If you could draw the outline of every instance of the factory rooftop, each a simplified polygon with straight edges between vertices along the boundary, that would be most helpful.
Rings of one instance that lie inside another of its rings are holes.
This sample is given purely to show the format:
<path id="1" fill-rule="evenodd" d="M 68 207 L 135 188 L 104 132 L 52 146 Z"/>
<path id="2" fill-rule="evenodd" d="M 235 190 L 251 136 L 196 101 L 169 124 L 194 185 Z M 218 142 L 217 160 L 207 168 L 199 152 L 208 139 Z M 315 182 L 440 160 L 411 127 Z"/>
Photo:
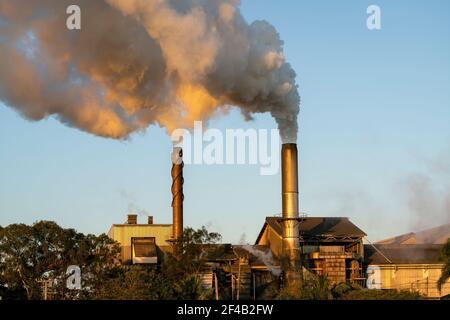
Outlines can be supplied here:
<path id="1" fill-rule="evenodd" d="M 299 224 L 298 226 L 301 239 L 305 240 L 321 240 L 331 238 L 339 239 L 342 240 L 354 238 L 361 238 L 366 236 L 366 233 L 364 232 L 355 225 L 346 217 L 305 217 L 299 219 Z M 264 225 L 257 239 L 256 243 L 258 243 L 268 225 L 279 234 L 282 235 L 282 227 L 281 223 L 282 219 L 278 217 L 267 217 Z"/>
<path id="2" fill-rule="evenodd" d="M 408 244 L 444 244 L 450 236 L 450 224 L 446 224 L 438 227 L 433 228 L 418 232 L 413 232 L 390 238 L 377 242 L 377 244 L 407 245 Z"/>
<path id="3" fill-rule="evenodd" d="M 439 264 L 443 262 L 439 260 L 442 245 L 436 244 L 403 244 L 399 245 L 385 244 L 375 244 L 373 245 L 366 245 L 364 250 L 365 254 L 365 264 L 375 264 L 377 265 L 382 264 Z"/>

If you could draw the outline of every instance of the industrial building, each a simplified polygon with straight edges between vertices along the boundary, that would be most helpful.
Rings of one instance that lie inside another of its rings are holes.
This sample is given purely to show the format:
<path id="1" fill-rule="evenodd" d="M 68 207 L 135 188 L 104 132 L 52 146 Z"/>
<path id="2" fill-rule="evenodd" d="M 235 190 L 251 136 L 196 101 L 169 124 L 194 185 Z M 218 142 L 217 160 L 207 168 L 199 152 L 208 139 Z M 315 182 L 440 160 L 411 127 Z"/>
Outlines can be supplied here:
<path id="1" fill-rule="evenodd" d="M 346 217 L 310 217 L 299 214 L 298 195 L 298 169 L 297 148 L 296 144 L 283 144 L 281 153 L 282 173 L 281 190 L 282 212 L 279 216 L 267 217 L 254 245 L 240 245 L 222 244 L 205 247 L 208 264 L 199 274 L 205 288 L 219 289 L 232 299 L 245 299 L 256 298 L 259 291 L 275 281 L 287 284 L 302 278 L 306 272 L 326 276 L 331 284 L 348 283 L 371 289 L 393 289 L 417 291 L 430 298 L 437 298 L 450 294 L 450 284 L 446 283 L 440 293 L 435 285 L 441 273 L 442 265 L 438 260 L 441 246 L 450 236 L 450 225 L 437 228 L 420 233 L 412 233 L 389 239 L 373 244 L 364 244 L 364 240 L 367 235 Z M 121 244 L 121 263 L 157 265 L 162 262 L 166 254 L 177 254 L 174 244 L 181 240 L 183 235 L 183 173 L 182 150 L 175 147 L 172 157 L 172 192 L 173 224 L 154 224 L 152 217 L 148 217 L 147 223 L 139 225 L 136 214 L 129 215 L 126 223 L 113 225 L 107 235 Z"/>
<path id="2" fill-rule="evenodd" d="M 363 284 L 363 265 L 364 251 L 363 238 L 367 235 L 356 226 L 347 218 L 337 217 L 302 217 L 298 223 L 299 241 L 299 249 L 298 254 L 303 266 L 317 274 L 326 276 L 331 283 L 335 284 L 343 282 L 350 282 L 356 284 Z M 280 218 L 276 217 L 268 217 L 256 241 L 256 245 L 263 246 L 267 246 L 273 254 L 275 258 L 281 259 L 283 254 L 282 249 L 282 227 Z"/>
<path id="3" fill-rule="evenodd" d="M 147 217 L 147 224 L 138 224 L 138 215 L 134 214 L 129 214 L 126 223 L 113 225 L 108 232 L 108 236 L 119 243 L 121 248 L 121 262 L 125 264 L 156 264 L 162 261 L 166 253 L 173 253 L 174 245 L 182 237 L 183 229 L 183 202 L 184 198 L 183 191 L 183 186 L 184 182 L 183 175 L 183 170 L 184 164 L 182 160 L 183 153 L 181 148 L 174 148 L 172 155 L 172 161 L 173 165 L 171 173 L 173 182 L 171 190 L 173 197 L 172 205 L 173 211 L 173 224 L 154 224 L 152 216 Z"/>
<path id="4" fill-rule="evenodd" d="M 391 289 L 416 291 L 430 298 L 439 298 L 450 294 L 450 282 L 445 283 L 439 292 L 437 286 L 437 282 L 441 275 L 443 264 L 440 260 L 440 252 L 443 245 L 450 236 L 450 224 L 415 233 L 410 233 L 380 241 L 372 245 L 366 245 L 366 253 L 365 258 L 367 282 L 367 287 L 371 289 Z"/>
<path id="5" fill-rule="evenodd" d="M 147 224 L 138 224 L 138 215 L 134 214 L 129 214 L 126 223 L 112 225 L 108 233 L 108 236 L 119 243 L 121 248 L 120 258 L 123 264 L 156 264 L 162 260 L 165 253 L 171 252 L 170 240 L 172 237 L 172 224 L 153 224 L 153 217 L 147 217 Z"/>

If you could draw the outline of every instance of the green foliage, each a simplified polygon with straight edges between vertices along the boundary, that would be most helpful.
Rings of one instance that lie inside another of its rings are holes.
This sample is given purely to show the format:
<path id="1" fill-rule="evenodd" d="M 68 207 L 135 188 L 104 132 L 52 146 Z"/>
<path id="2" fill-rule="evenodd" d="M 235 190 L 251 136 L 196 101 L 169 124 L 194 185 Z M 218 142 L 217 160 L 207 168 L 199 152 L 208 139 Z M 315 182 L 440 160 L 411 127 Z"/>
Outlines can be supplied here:
<path id="1" fill-rule="evenodd" d="M 441 252 L 440 259 L 444 264 L 442 271 L 441 277 L 438 280 L 437 285 L 440 292 L 442 288 L 442 287 L 445 283 L 450 277 L 450 239 L 447 239 L 447 240 L 446 244 L 442 247 Z"/>
<path id="2" fill-rule="evenodd" d="M 198 274 L 206 267 L 207 255 L 211 253 L 211 245 L 221 240 L 220 234 L 208 232 L 205 227 L 198 230 L 187 228 L 182 241 L 178 244 L 179 254 L 173 256 L 169 255 L 160 271 L 153 266 L 123 266 L 118 262 L 120 247 L 105 235 L 98 236 L 81 234 L 72 229 L 65 229 L 52 222 L 42 221 L 29 226 L 22 224 L 14 224 L 0 229 L 0 296 L 4 299 L 42 299 L 41 280 L 50 280 L 52 284 L 51 291 L 51 299 L 94 299 L 131 300 L 206 299 L 211 298 L 212 293 L 204 290 Z M 72 292 L 66 288 L 67 268 L 72 265 L 80 266 L 82 273 L 82 290 Z"/>
<path id="3" fill-rule="evenodd" d="M 275 278 L 274 280 L 259 288 L 258 292 L 257 293 L 257 298 L 261 300 L 272 300 L 279 299 L 281 296 L 280 287 L 280 283 L 279 279 Z"/>
<path id="4" fill-rule="evenodd" d="M 195 230 L 191 228 L 184 229 L 182 240 L 175 245 L 175 254 L 167 257 L 162 266 L 161 271 L 169 281 L 176 283 L 176 299 L 202 300 L 212 296 L 212 293 L 206 291 L 202 288 L 199 276 L 201 272 L 205 270 L 207 266 L 208 256 L 216 251 L 218 247 L 212 246 L 221 240 L 221 234 L 209 232 L 204 226 L 201 229 Z"/>
<path id="5" fill-rule="evenodd" d="M 187 227 L 184 231 L 182 240 L 175 245 L 175 251 L 177 254 L 168 256 L 163 266 L 162 270 L 169 278 L 180 279 L 193 274 L 197 274 L 202 271 L 207 261 L 208 254 L 211 254 L 214 249 L 211 245 L 215 244 L 221 240 L 221 235 L 217 233 L 210 233 L 204 226 L 200 229 L 196 230 Z"/>
<path id="6" fill-rule="evenodd" d="M 169 281 L 164 275 L 157 271 L 154 267 L 134 265 L 132 266 L 125 266 L 116 270 L 116 273 L 111 275 L 102 285 L 98 287 L 85 297 L 86 299 L 107 300 L 166 300 L 173 299 L 175 292 L 173 283 Z"/>
<path id="7" fill-rule="evenodd" d="M 332 298 L 332 296 L 329 288 L 330 284 L 325 276 L 312 276 L 302 281 L 300 288 L 300 298 L 304 300 L 327 300 Z"/>
<path id="8" fill-rule="evenodd" d="M 332 289 L 331 288 L 331 293 L 333 297 L 333 298 L 338 299 L 346 294 L 351 291 L 361 289 L 357 287 L 347 283 L 340 283 L 335 285 L 334 285 Z"/>
<path id="9" fill-rule="evenodd" d="M 282 289 L 276 298 L 278 300 L 327 300 L 332 298 L 329 282 L 325 276 L 319 276 L 312 274 L 310 274 L 302 280 L 289 286 Z"/>
<path id="10" fill-rule="evenodd" d="M 404 291 L 394 290 L 377 290 L 361 289 L 359 290 L 351 290 L 342 295 L 339 299 L 344 300 L 419 300 L 425 298 L 417 292 Z"/>
<path id="11" fill-rule="evenodd" d="M 417 300 L 425 298 L 417 292 L 390 290 L 377 290 L 361 289 L 360 287 L 346 283 L 342 283 L 331 286 L 325 276 L 317 276 L 309 273 L 302 282 L 283 288 L 275 298 L 279 300 L 327 300 L 331 299 L 344 300 Z"/>
<path id="12" fill-rule="evenodd" d="M 39 281 L 48 279 L 52 281 L 56 293 L 54 297 L 58 299 L 75 299 L 74 293 L 65 289 L 67 267 L 71 265 L 79 265 L 83 271 L 83 288 L 91 288 L 101 283 L 111 269 L 117 266 L 116 260 L 119 249 L 106 235 L 97 236 L 81 234 L 72 229 L 63 229 L 54 222 L 42 221 L 29 226 L 22 224 L 14 224 L 1 229 L 0 234 L 0 280 L 8 289 L 4 295 L 8 298 L 15 298 L 38 299 L 42 298 L 41 287 Z"/>
<path id="13" fill-rule="evenodd" d="M 405 290 L 400 291 L 398 290 L 385 290 L 363 289 L 358 286 L 346 283 L 341 283 L 336 285 L 331 289 L 332 295 L 334 299 L 343 300 L 416 300 L 425 298 L 417 292 L 413 292 Z"/>
<path id="14" fill-rule="evenodd" d="M 177 286 L 177 299 L 182 300 L 206 300 L 211 298 L 212 292 L 207 291 L 203 288 L 199 277 L 195 274 L 191 274 L 186 276 L 181 280 Z"/>

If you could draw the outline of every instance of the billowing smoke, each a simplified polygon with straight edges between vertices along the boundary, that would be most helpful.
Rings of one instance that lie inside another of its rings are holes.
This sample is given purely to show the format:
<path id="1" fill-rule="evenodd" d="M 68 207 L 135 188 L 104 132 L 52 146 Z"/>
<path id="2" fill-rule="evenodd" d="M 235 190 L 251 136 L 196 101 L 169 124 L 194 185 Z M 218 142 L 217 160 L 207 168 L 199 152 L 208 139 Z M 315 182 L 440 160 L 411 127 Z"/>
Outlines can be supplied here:
<path id="1" fill-rule="evenodd" d="M 239 11 L 239 1 L 230 0 L 0 0 L 0 100 L 19 111 L 26 119 L 39 120 L 51 116 L 57 117 L 61 122 L 99 136 L 122 139 L 137 131 L 142 131 L 152 124 L 164 127 L 170 132 L 177 128 L 191 128 L 195 120 L 206 121 L 218 113 L 224 112 L 232 106 L 238 106 L 248 121 L 257 113 L 270 113 L 278 123 L 284 142 L 295 142 L 297 134 L 297 118 L 300 100 L 295 80 L 296 74 L 284 58 L 283 43 L 274 27 L 264 21 L 256 21 L 249 25 Z M 67 30 L 66 25 L 66 8 L 74 3 L 81 8 L 82 30 Z"/>

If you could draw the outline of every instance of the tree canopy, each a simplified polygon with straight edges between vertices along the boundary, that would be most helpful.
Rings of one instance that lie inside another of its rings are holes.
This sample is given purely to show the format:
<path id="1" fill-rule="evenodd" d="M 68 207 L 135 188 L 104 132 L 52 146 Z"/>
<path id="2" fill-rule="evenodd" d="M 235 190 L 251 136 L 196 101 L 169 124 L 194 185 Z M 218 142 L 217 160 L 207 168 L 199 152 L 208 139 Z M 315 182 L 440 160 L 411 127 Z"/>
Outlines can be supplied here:
<path id="1" fill-rule="evenodd" d="M 123 266 L 119 261 L 120 246 L 105 235 L 85 235 L 72 229 L 64 229 L 54 222 L 40 221 L 30 226 L 23 224 L 13 224 L 0 229 L 0 296 L 4 299 L 43 299 L 42 283 L 46 280 L 49 284 L 49 294 L 51 299 L 96 299 L 129 300 L 178 299 L 205 299 L 210 295 L 203 288 L 198 274 L 204 269 L 209 246 L 221 240 L 220 234 L 210 232 L 204 227 L 198 230 L 190 228 L 185 229 L 182 240 L 176 244 L 177 255 L 168 254 L 162 266 L 136 265 Z M 81 270 L 81 290 L 69 290 L 66 285 L 67 276 L 66 271 L 69 266 L 78 266 Z"/>
<path id="2" fill-rule="evenodd" d="M 40 299 L 42 295 L 42 281 L 50 281 L 56 299 L 70 298 L 72 292 L 66 290 L 66 271 L 69 266 L 76 265 L 83 269 L 83 288 L 92 288 L 106 277 L 109 272 L 117 265 L 117 255 L 119 251 L 119 247 L 105 235 L 98 236 L 81 234 L 72 229 L 63 229 L 54 222 L 40 221 L 30 226 L 23 224 L 14 224 L 0 229 L 0 281 L 3 285 L 4 296 L 14 298 Z"/>

